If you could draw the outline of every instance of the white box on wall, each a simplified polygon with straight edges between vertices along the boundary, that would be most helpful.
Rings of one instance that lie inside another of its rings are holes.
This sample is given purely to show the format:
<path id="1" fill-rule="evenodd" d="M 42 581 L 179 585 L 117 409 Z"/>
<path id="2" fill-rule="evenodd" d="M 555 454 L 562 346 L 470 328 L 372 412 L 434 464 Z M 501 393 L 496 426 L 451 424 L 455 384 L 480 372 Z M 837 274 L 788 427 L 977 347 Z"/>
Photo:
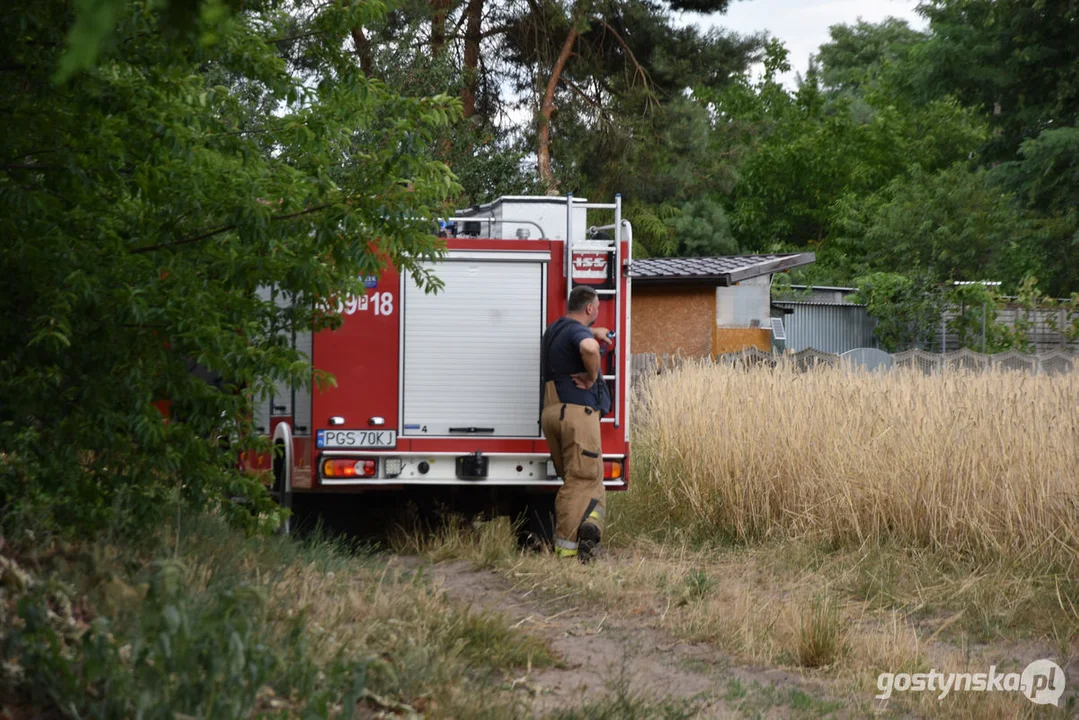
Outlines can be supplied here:
<path id="1" fill-rule="evenodd" d="M 770 327 L 771 310 L 771 300 L 770 293 L 771 275 L 747 279 L 734 286 L 716 288 L 716 327 Z"/>

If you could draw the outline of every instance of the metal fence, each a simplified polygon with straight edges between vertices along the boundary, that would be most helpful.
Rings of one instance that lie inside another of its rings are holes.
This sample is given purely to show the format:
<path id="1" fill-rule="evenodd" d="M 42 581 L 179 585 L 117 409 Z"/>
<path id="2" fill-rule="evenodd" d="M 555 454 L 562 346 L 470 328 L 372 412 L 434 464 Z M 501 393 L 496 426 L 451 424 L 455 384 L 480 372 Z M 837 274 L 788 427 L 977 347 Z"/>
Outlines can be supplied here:
<path id="1" fill-rule="evenodd" d="M 942 354 L 916 350 L 909 350 L 891 355 L 894 367 L 914 368 L 928 374 L 943 372 L 972 372 L 995 369 L 1050 375 L 1071 372 L 1079 367 L 1079 355 L 1057 351 L 1035 354 L 1027 354 L 1011 351 L 994 354 L 984 354 L 965 349 Z M 812 349 L 780 355 L 751 348 L 741 352 L 721 355 L 714 359 L 717 364 L 752 366 L 764 365 L 773 367 L 781 361 L 803 371 L 819 366 L 834 366 L 846 361 L 841 355 L 822 352 Z M 631 358 L 631 375 L 634 382 L 649 376 L 660 375 L 680 367 L 686 362 L 700 362 L 670 355 L 641 354 Z"/>

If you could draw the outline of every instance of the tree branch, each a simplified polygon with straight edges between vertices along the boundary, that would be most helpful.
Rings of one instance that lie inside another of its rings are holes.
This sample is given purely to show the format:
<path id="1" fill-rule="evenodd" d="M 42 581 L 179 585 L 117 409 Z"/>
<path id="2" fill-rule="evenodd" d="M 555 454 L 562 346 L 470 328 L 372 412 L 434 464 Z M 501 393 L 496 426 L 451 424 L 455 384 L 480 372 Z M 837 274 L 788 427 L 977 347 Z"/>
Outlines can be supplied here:
<path id="1" fill-rule="evenodd" d="M 601 114 L 606 114 L 604 108 L 594 99 L 590 97 L 577 85 L 567 78 L 563 78 L 562 82 L 572 91 L 587 103 L 591 105 L 601 112 Z"/>
<path id="2" fill-rule="evenodd" d="M 373 61 L 370 42 L 364 32 L 362 27 L 357 26 L 351 29 L 351 35 L 354 42 L 354 49 L 356 54 L 359 58 L 362 71 L 369 77 L 374 77 L 373 66 Z"/>
<path id="3" fill-rule="evenodd" d="M 463 62 L 463 83 L 461 94 L 463 109 L 463 117 L 470 120 L 475 113 L 476 97 L 478 86 L 478 79 L 477 72 L 479 64 L 481 37 L 481 26 L 484 0 L 469 0 L 464 15 L 468 20 L 467 24 Z"/>
<path id="4" fill-rule="evenodd" d="M 211 229 L 195 236 L 175 241 L 137 248 L 130 250 L 129 254 L 139 254 L 186 245 L 192 244 L 235 229 L 236 224 L 230 224 Z M 337 203 L 329 203 L 285 215 L 271 217 L 270 221 L 283 221 L 310 214 L 329 208 Z"/>
<path id="5" fill-rule="evenodd" d="M 577 23 L 580 18 L 575 16 L 547 82 L 538 120 L 537 145 L 537 170 L 548 194 L 556 194 L 557 185 L 551 165 L 550 146 L 550 124 L 555 109 L 554 96 L 567 62 L 572 54 L 572 49 L 579 36 L 577 29 Z"/>
<path id="6" fill-rule="evenodd" d="M 215 137 L 244 135 L 263 134 L 272 132 L 276 129 L 270 128 L 263 128 L 261 129 L 254 129 L 218 132 L 210 132 L 206 134 L 209 136 L 217 136 Z"/>
<path id="7" fill-rule="evenodd" d="M 648 73 L 638 61 L 633 52 L 622 37 L 611 25 L 601 18 L 597 17 L 595 19 L 614 36 L 619 43 L 626 52 L 635 67 L 634 78 L 639 74 L 642 80 L 646 92 L 650 93 L 649 86 Z"/>
<path id="8" fill-rule="evenodd" d="M 329 34 L 328 31 L 311 31 L 309 32 L 288 36 L 284 36 L 268 39 L 266 42 L 273 44 L 283 43 L 306 39 L 311 37 Z"/>

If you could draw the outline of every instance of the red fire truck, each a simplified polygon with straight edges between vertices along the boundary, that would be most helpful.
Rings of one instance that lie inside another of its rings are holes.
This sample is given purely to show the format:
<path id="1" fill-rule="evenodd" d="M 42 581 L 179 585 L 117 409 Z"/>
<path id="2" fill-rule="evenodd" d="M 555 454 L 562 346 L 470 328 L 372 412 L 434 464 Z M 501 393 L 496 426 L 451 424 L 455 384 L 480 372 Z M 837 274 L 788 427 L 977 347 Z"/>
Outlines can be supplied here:
<path id="1" fill-rule="evenodd" d="M 592 284 L 602 300 L 598 325 L 612 329 L 615 342 L 603 359 L 602 378 L 611 391 L 613 411 L 601 420 L 606 487 L 614 491 L 627 488 L 629 463 L 630 278 L 632 230 L 622 218 L 621 198 L 605 205 L 575 198 L 517 196 L 470 208 L 447 221 L 445 258 L 428 266 L 445 286 L 435 294 L 427 294 L 409 277 L 388 266 L 379 276 L 364 277 L 365 295 L 340 300 L 343 324 L 334 331 L 292 333 L 294 346 L 309 357 L 314 367 L 334 374 L 337 386 L 323 390 L 283 386 L 255 403 L 255 427 L 271 437 L 278 452 L 258 459 L 252 466 L 272 476 L 272 490 L 281 503 L 291 506 L 293 495 L 364 493 L 389 490 L 495 492 L 515 509 L 549 506 L 560 484 L 540 427 L 541 404 L 540 343 L 545 327 L 566 312 L 567 295 L 576 284 Z M 600 211 L 613 224 L 589 226 L 588 211 Z"/>

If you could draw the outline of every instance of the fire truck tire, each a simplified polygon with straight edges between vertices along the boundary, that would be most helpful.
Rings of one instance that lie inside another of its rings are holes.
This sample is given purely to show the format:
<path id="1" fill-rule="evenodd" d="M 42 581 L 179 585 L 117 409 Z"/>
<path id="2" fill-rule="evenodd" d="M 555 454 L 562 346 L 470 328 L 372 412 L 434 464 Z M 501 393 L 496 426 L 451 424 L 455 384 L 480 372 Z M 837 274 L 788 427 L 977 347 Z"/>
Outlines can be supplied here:
<path id="1" fill-rule="evenodd" d="M 291 512 L 293 503 L 292 482 L 293 458 L 293 446 L 291 428 L 287 423 L 279 423 L 275 429 L 273 443 L 274 447 L 273 458 L 273 494 L 280 506 Z M 288 535 L 291 528 L 291 518 L 286 517 L 278 529 L 278 534 Z"/>

